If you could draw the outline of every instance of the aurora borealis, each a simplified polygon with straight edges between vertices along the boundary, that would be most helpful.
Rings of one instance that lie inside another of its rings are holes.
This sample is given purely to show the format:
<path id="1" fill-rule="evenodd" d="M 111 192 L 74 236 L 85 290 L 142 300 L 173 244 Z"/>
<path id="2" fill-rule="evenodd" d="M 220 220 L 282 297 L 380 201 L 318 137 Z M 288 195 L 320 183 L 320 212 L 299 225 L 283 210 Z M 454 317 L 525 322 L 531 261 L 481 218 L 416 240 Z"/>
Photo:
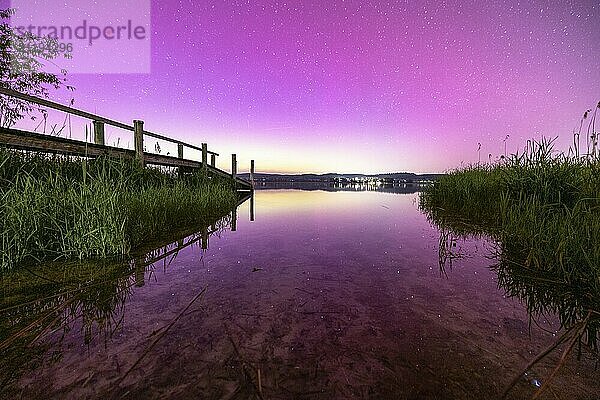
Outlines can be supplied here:
<path id="1" fill-rule="evenodd" d="M 600 101 L 600 3 L 596 1 L 340 1 L 232 1 L 226 0 L 204 1 L 166 0 L 151 2 L 151 74 L 70 74 L 76 106 L 119 120 L 145 119 L 147 129 L 196 143 L 206 141 L 213 150 L 223 153 L 237 151 L 242 171 L 250 158 L 256 159 L 260 172 L 439 172 L 467 163 L 477 162 L 479 142 L 483 159 L 503 154 L 506 135 L 508 151 L 515 151 L 530 138 L 559 136 L 556 147 L 564 151 L 572 141 L 571 133 L 584 111 Z M 63 100 L 72 94 L 61 92 L 54 97 Z M 224 168 L 229 158 L 220 157 Z"/>

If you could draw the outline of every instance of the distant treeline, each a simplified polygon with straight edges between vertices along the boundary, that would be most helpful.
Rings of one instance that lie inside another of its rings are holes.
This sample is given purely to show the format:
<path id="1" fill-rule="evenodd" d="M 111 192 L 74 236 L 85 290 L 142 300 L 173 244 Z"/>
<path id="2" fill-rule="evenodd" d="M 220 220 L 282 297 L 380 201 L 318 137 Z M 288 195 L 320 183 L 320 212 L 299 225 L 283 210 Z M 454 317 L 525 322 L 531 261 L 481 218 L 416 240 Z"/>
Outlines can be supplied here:
<path id="1" fill-rule="evenodd" d="M 359 174 L 340 174 L 336 173 L 318 174 L 275 174 L 264 173 L 260 174 L 254 174 L 255 181 L 272 182 L 328 182 L 326 183 L 342 180 L 382 180 L 400 182 L 419 182 L 438 180 L 444 174 L 426 174 L 404 173 L 390 173 L 373 175 Z M 240 174 L 241 178 L 249 179 L 249 174 Z"/>

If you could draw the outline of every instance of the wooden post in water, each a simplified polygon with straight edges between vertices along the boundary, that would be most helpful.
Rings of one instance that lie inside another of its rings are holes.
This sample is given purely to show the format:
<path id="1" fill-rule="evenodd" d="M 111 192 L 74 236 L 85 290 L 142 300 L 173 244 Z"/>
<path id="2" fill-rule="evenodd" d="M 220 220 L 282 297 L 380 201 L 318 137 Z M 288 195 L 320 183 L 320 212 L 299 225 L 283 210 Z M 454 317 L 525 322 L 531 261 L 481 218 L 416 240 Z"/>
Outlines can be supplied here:
<path id="1" fill-rule="evenodd" d="M 255 161 L 253 160 L 251 160 L 250 177 L 250 182 L 253 189 L 254 187 L 254 181 L 255 165 Z"/>
<path id="2" fill-rule="evenodd" d="M 236 154 L 232 154 L 232 161 L 231 174 L 233 181 L 234 189 L 237 189 L 237 180 L 236 182 L 237 174 L 237 161 Z"/>
<path id="3" fill-rule="evenodd" d="M 202 149 L 202 168 L 206 169 L 207 168 L 208 156 L 207 143 L 202 143 L 201 147 Z"/>
<path id="4" fill-rule="evenodd" d="M 215 154 L 211 154 L 211 165 L 212 167 L 216 167 L 216 156 Z"/>
<path id="5" fill-rule="evenodd" d="M 143 169 L 144 165 L 145 167 L 144 154 L 143 140 L 143 136 L 144 128 L 143 130 L 144 122 L 140 120 L 134 120 L 134 145 L 136 156 L 136 158 Z"/>
<path id="6" fill-rule="evenodd" d="M 135 286 L 138 287 L 143 287 L 145 284 L 145 268 L 141 263 L 137 265 L 139 260 L 136 260 L 135 275 Z"/>
<path id="7" fill-rule="evenodd" d="M 201 244 L 201 248 L 204 250 L 208 249 L 208 239 L 209 237 L 207 228 L 206 228 L 202 231 Z"/>
<path id="8" fill-rule="evenodd" d="M 179 159 L 183 159 L 184 157 L 184 153 L 183 155 L 184 149 L 184 145 L 179 143 L 178 146 L 178 157 Z M 182 178 L 183 176 L 183 167 L 180 166 L 178 169 L 178 174 L 179 178 Z"/>
<path id="9" fill-rule="evenodd" d="M 104 145 L 105 143 L 105 134 L 104 123 L 99 121 L 93 121 L 94 133 L 94 143 L 100 145 Z"/>
<path id="10" fill-rule="evenodd" d="M 255 206 L 254 193 L 253 191 L 250 200 L 250 220 L 251 222 L 255 221 Z"/>
<path id="11" fill-rule="evenodd" d="M 237 207 L 233 209 L 231 213 L 231 231 L 233 232 L 237 231 Z"/>

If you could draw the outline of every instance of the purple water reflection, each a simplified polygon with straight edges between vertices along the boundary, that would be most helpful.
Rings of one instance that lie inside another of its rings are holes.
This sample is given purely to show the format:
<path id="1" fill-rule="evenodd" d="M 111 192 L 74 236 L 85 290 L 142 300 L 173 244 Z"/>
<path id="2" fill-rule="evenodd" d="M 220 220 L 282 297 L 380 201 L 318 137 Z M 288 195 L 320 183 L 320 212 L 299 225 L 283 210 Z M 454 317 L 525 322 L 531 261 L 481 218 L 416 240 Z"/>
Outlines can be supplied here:
<path id="1" fill-rule="evenodd" d="M 210 237 L 209 249 L 203 253 L 199 247 L 186 247 L 168 264 L 157 263 L 146 275 L 145 286 L 136 288 L 123 307 L 124 320 L 110 339 L 84 344 L 79 329 L 72 329 L 56 350 L 61 359 L 26 375 L 21 381 L 23 397 L 92 398 L 114 395 L 118 398 L 250 398 L 307 399 L 392 398 L 396 399 L 497 398 L 511 378 L 535 355 L 555 339 L 556 321 L 538 321 L 549 333 L 534 325 L 529 335 L 529 317 L 519 300 L 506 298 L 497 287 L 496 276 L 489 269 L 489 245 L 482 240 L 459 241 L 455 252 L 463 255 L 444 276 L 438 266 L 439 233 L 418 210 L 418 194 L 268 190 L 255 192 L 255 222 L 249 221 L 249 201 L 238 209 L 237 231 Z M 591 399 L 600 389 L 596 374 L 585 361 L 568 363 L 546 394 Z M 551 357 L 529 373 L 511 394 L 512 398 L 529 398 L 536 388 L 533 380 L 545 377 L 558 358 Z M 204 287 L 207 292 L 172 326 L 123 381 L 119 381 L 162 332 Z"/>

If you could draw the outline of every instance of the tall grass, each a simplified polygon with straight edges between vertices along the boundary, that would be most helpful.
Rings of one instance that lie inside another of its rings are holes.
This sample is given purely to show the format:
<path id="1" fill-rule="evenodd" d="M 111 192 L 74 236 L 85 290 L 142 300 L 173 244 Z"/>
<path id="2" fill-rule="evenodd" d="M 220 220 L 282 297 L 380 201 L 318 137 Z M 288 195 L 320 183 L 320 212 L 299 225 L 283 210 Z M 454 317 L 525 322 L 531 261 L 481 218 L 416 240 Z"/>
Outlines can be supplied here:
<path id="1" fill-rule="evenodd" d="M 210 178 L 201 172 L 186 175 L 180 178 L 173 172 L 140 168 L 132 161 L 101 157 L 94 160 L 73 159 L 57 156 L 44 156 L 0 149 L 0 269 L 9 269 L 28 260 L 99 257 L 125 254 L 145 241 L 153 239 L 171 230 L 198 224 L 225 213 L 236 204 L 236 195 L 230 184 L 216 178 Z"/>
<path id="2" fill-rule="evenodd" d="M 553 141 L 544 139 L 529 146 L 525 153 L 512 155 L 497 165 L 473 166 L 454 171 L 441 178 L 421 196 L 421 206 L 428 214 L 431 220 L 440 226 L 462 233 L 486 233 L 498 242 L 498 257 L 500 261 L 496 267 L 500 283 L 508 292 L 525 300 L 530 311 L 537 313 L 550 311 L 558 313 L 562 323 L 567 329 L 590 315 L 586 333 L 587 341 L 593 348 L 597 347 L 600 323 L 600 164 L 597 157 L 571 156 L 553 153 Z"/>

